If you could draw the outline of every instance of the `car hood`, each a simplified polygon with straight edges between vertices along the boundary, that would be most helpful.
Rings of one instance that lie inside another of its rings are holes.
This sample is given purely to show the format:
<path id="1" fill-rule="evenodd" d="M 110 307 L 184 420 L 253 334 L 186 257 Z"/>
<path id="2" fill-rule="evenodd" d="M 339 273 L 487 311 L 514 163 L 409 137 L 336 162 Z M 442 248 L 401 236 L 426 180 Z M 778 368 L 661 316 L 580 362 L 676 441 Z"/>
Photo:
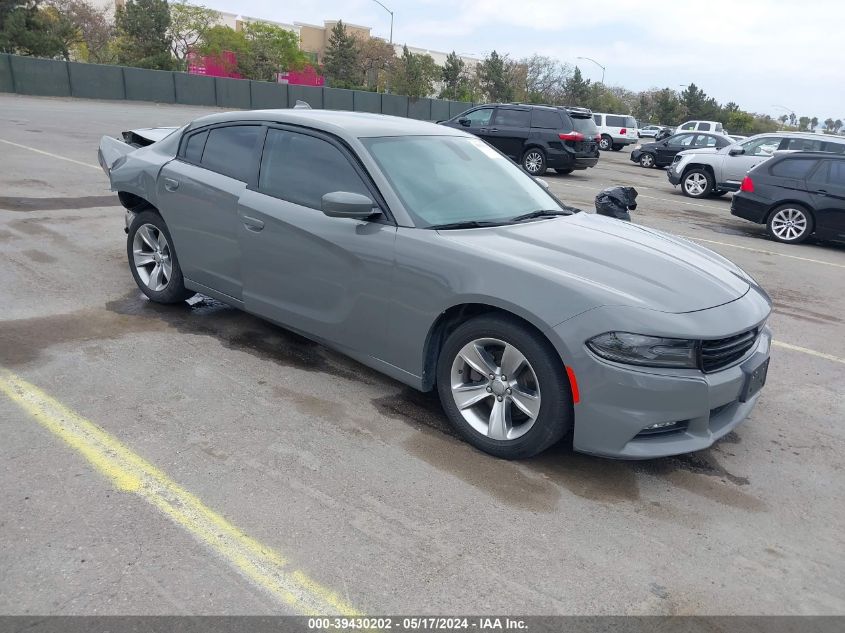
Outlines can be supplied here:
<path id="1" fill-rule="evenodd" d="M 498 227 L 440 231 L 443 237 L 460 243 L 462 248 L 474 250 L 499 261 L 507 258 L 527 272 L 561 280 L 562 292 L 579 289 L 593 296 L 597 305 L 627 305 L 674 313 L 692 312 L 717 306 L 736 300 L 748 292 L 750 278 L 738 267 L 719 255 L 684 239 L 624 221 L 581 212 L 573 215 Z"/>
<path id="2" fill-rule="evenodd" d="M 682 150 L 678 155 L 687 155 L 694 154 L 698 155 L 709 154 L 717 154 L 722 150 L 718 148 L 692 148 L 694 149 Z"/>

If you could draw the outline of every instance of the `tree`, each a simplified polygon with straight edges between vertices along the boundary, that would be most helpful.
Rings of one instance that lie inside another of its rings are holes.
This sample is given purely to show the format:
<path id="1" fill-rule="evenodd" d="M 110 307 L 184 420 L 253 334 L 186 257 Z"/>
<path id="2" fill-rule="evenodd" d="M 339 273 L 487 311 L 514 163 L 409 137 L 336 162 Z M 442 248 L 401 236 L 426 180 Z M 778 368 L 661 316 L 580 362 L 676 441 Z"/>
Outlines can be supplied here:
<path id="1" fill-rule="evenodd" d="M 93 63 L 113 63 L 116 59 L 116 52 L 113 40 L 115 33 L 115 28 L 107 9 L 98 7 L 86 0 L 52 0 L 51 4 L 74 26 L 74 40 L 71 47 L 72 57 L 81 61 Z"/>
<path id="2" fill-rule="evenodd" d="M 790 126 L 795 127 L 797 123 L 797 118 L 794 112 L 791 112 L 789 116 Z"/>
<path id="3" fill-rule="evenodd" d="M 818 117 L 814 116 L 810 121 L 811 127 L 810 129 L 814 131 L 817 128 L 819 121 Z"/>
<path id="4" fill-rule="evenodd" d="M 462 101 L 468 100 L 470 91 L 469 80 L 465 62 L 453 50 L 448 56 L 441 70 L 441 79 L 443 86 L 439 94 L 439 98 Z"/>
<path id="5" fill-rule="evenodd" d="M 789 117 L 786 113 L 777 118 L 781 122 L 782 126 L 785 126 L 787 121 L 788 121 Z"/>
<path id="6" fill-rule="evenodd" d="M 170 24 L 168 30 L 168 36 L 171 42 L 170 49 L 173 56 L 177 61 L 179 69 L 185 69 L 185 60 L 188 53 L 197 47 L 208 30 L 215 25 L 219 17 L 218 12 L 201 5 L 193 5 L 180 0 L 170 3 Z"/>
<path id="7" fill-rule="evenodd" d="M 514 79 L 520 79 L 517 89 L 517 99 L 532 103 L 562 104 L 564 99 L 564 86 L 572 72 L 570 67 L 550 57 L 535 54 L 519 61 L 514 69 Z"/>
<path id="8" fill-rule="evenodd" d="M 281 27 L 265 22 L 258 21 L 246 23 L 242 30 L 246 48 L 238 56 L 238 66 L 242 74 L 247 78 L 264 81 L 275 81 L 277 72 L 301 69 L 307 62 L 307 57 L 299 48 L 299 42 L 296 34 Z"/>
<path id="9" fill-rule="evenodd" d="M 799 123 L 799 130 L 807 130 L 810 123 L 810 118 L 805 116 L 801 116 L 798 121 Z"/>
<path id="10" fill-rule="evenodd" d="M 514 89 L 511 83 L 507 66 L 507 56 L 501 56 L 494 50 L 476 67 L 476 73 L 481 91 L 489 102 L 505 102 L 512 101 L 514 96 Z"/>
<path id="11" fill-rule="evenodd" d="M 836 119 L 834 122 L 833 128 L 834 132 L 838 134 L 842 128 L 843 126 L 843 121 L 840 119 Z"/>
<path id="12" fill-rule="evenodd" d="M 51 5 L 41 6 L 40 0 L 0 0 L 0 52 L 42 57 L 70 59 L 70 49 L 76 37 L 76 30 L 64 14 Z"/>
<path id="13" fill-rule="evenodd" d="M 126 0 L 124 6 L 116 8 L 115 20 L 118 37 L 118 63 L 145 68 L 168 70 L 174 66 L 171 54 L 171 42 L 168 32 L 170 25 L 170 14 L 167 0 Z"/>
<path id="14" fill-rule="evenodd" d="M 440 70 L 430 55 L 424 54 L 412 54 L 405 45 L 402 56 L 398 58 L 392 80 L 392 89 L 395 94 L 406 95 L 413 98 L 426 97 L 432 94 L 434 89 L 434 82 L 440 74 Z"/>
<path id="15" fill-rule="evenodd" d="M 704 91 L 696 86 L 694 83 L 690 83 L 681 94 L 681 101 L 686 111 L 687 115 L 690 119 L 719 120 L 723 114 L 719 105 L 715 99 L 708 97 Z"/>
<path id="16" fill-rule="evenodd" d="M 379 38 L 370 37 L 357 40 L 358 51 L 357 58 L 357 65 L 358 85 L 365 86 L 369 89 L 378 91 L 385 88 L 388 75 L 392 70 L 396 56 L 392 45 Z"/>
<path id="17" fill-rule="evenodd" d="M 741 110 L 737 110 L 729 113 L 726 123 L 727 129 L 736 134 L 749 134 L 753 133 L 754 117 L 750 114 Z"/>
<path id="18" fill-rule="evenodd" d="M 358 45 L 355 37 L 348 33 L 346 28 L 342 21 L 338 21 L 332 29 L 324 57 L 324 68 L 326 77 L 331 86 L 342 88 L 355 88 L 360 86 L 358 74 Z"/>
<path id="19" fill-rule="evenodd" d="M 580 68 L 576 66 L 572 75 L 567 80 L 564 87 L 564 95 L 567 105 L 576 106 L 584 106 L 589 100 L 591 96 L 591 82 L 583 78 Z"/>

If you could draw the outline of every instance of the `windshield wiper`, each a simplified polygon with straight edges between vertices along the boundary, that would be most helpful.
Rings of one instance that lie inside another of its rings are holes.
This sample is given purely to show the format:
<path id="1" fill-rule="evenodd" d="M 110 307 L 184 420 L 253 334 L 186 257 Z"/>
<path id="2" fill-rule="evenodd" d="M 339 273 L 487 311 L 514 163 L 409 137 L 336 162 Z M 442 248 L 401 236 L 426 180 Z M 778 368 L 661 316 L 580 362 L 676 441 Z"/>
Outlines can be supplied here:
<path id="1" fill-rule="evenodd" d="M 504 224 L 510 222 L 492 221 L 485 221 L 472 220 L 468 221 L 464 221 L 427 226 L 426 228 L 434 230 L 447 230 L 452 229 L 475 228 L 490 227 L 501 226 Z"/>
<path id="2" fill-rule="evenodd" d="M 511 219 L 510 222 L 518 222 L 543 217 L 549 217 L 567 215 L 571 215 L 572 213 L 567 211 L 547 209 L 539 210 L 517 216 Z"/>

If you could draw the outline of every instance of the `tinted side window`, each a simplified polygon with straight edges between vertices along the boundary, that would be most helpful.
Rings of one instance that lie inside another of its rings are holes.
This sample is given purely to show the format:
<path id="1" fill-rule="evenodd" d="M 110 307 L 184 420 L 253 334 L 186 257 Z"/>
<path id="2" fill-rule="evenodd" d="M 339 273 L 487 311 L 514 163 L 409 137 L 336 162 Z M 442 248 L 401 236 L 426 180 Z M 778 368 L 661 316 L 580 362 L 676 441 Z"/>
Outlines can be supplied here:
<path id="1" fill-rule="evenodd" d="M 203 152 L 209 132 L 205 131 L 189 136 L 186 142 L 184 154 L 184 158 L 191 163 L 200 164 Z"/>
<path id="2" fill-rule="evenodd" d="M 802 179 L 806 177 L 818 163 L 817 159 L 786 158 L 776 163 L 770 167 L 770 174 L 775 176 L 798 179 Z"/>
<path id="3" fill-rule="evenodd" d="M 202 157 L 202 166 L 220 173 L 245 182 L 249 180 L 250 170 L 253 163 L 255 145 L 261 128 L 256 126 L 237 125 L 212 129 L 209 133 Z"/>
<path id="4" fill-rule="evenodd" d="M 606 116 L 607 126 L 610 127 L 627 127 L 626 118 L 621 116 L 608 115 Z"/>
<path id="5" fill-rule="evenodd" d="M 823 151 L 834 153 L 841 154 L 845 153 L 845 143 L 826 142 L 824 144 Z"/>
<path id="6" fill-rule="evenodd" d="M 703 122 L 705 123 L 699 123 L 699 131 L 710 131 L 711 127 L 710 123 Z"/>
<path id="7" fill-rule="evenodd" d="M 809 180 L 818 185 L 833 185 L 841 187 L 845 187 L 845 161 L 836 160 L 834 161 L 823 161 L 819 168 L 814 172 Z"/>
<path id="8" fill-rule="evenodd" d="M 695 147 L 716 147 L 716 137 L 709 135 L 700 134 L 696 136 L 693 145 Z"/>
<path id="9" fill-rule="evenodd" d="M 746 141 L 740 144 L 745 150 L 746 155 L 753 156 L 771 156 L 777 149 L 783 139 L 780 137 L 765 137 Z"/>
<path id="10" fill-rule="evenodd" d="M 315 137 L 282 130 L 269 129 L 266 138 L 259 176 L 259 190 L 263 192 L 303 206 L 320 209 L 322 195 L 339 190 L 373 197 L 347 158 L 337 147 L 326 141 Z"/>
<path id="11" fill-rule="evenodd" d="M 541 109 L 532 109 L 531 123 L 531 127 L 553 129 L 560 129 L 562 126 L 562 122 L 560 114 L 554 111 Z"/>
<path id="12" fill-rule="evenodd" d="M 494 117 L 494 125 L 512 127 L 529 127 L 530 123 L 531 113 L 529 110 L 519 110 L 507 108 L 498 108 Z"/>
<path id="13" fill-rule="evenodd" d="M 808 151 L 820 151 L 822 146 L 822 141 L 815 139 L 787 138 L 780 148 L 785 150 Z"/>
<path id="14" fill-rule="evenodd" d="M 694 134 L 681 134 L 670 138 L 669 141 L 670 145 L 677 146 L 690 147 L 692 146 L 692 142 L 695 136 Z"/>

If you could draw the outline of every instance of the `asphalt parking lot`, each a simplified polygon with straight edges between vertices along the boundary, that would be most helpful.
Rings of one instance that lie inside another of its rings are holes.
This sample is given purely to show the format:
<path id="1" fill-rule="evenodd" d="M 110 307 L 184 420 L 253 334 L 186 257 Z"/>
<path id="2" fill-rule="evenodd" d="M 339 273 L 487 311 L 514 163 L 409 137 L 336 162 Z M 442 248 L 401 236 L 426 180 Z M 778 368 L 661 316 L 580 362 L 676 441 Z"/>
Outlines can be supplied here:
<path id="1" fill-rule="evenodd" d="M 775 346 L 767 386 L 751 418 L 715 446 L 694 455 L 632 464 L 576 455 L 564 444 L 525 463 L 499 461 L 472 449 L 451 434 L 434 395 L 422 395 L 318 345 L 213 301 L 172 307 L 152 306 L 137 290 L 126 264 L 123 212 L 95 160 L 99 137 L 134 127 L 181 124 L 212 109 L 0 95 L 0 570 L 0 613 L 9 614 L 267 614 L 309 610 L 395 614 L 845 614 L 845 397 L 845 247 L 827 244 L 785 245 L 767 240 L 763 228 L 730 216 L 730 195 L 718 200 L 690 201 L 669 185 L 662 170 L 645 170 L 628 161 L 628 150 L 604 153 L 597 168 L 567 176 L 545 176 L 561 199 L 589 211 L 603 186 L 634 185 L 641 194 L 633 221 L 689 237 L 735 261 L 757 279 L 773 297 Z"/>

